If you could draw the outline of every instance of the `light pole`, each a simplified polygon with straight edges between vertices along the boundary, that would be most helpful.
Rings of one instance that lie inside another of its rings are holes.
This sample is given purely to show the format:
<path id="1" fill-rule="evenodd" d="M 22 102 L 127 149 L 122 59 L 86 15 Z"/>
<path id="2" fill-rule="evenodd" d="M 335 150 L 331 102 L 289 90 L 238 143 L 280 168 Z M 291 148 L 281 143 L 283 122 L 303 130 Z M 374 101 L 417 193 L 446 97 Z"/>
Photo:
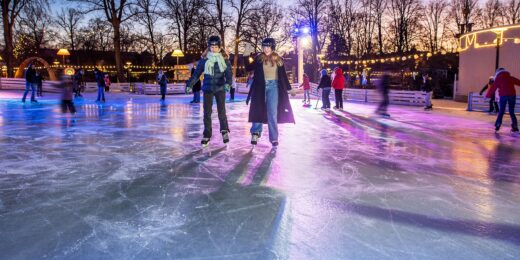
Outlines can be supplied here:
<path id="1" fill-rule="evenodd" d="M 62 62 L 63 60 L 62 64 L 65 65 L 65 56 L 70 56 L 70 52 L 66 49 L 62 48 L 63 49 L 59 49 L 57 53 L 57 55 L 63 56 L 62 57 Z"/>
<path id="2" fill-rule="evenodd" d="M 298 55 L 298 76 L 297 80 L 299 84 L 303 82 L 304 67 L 304 48 L 308 47 L 310 42 L 308 36 L 310 32 L 310 31 L 309 27 L 304 27 L 296 26 L 295 24 L 295 28 L 293 30 L 293 36 L 296 40 L 296 44 Z"/>
<path id="3" fill-rule="evenodd" d="M 172 57 L 176 57 L 177 59 L 177 65 L 176 63 L 177 67 L 179 64 L 179 59 L 180 57 L 184 57 L 184 52 L 183 54 L 182 50 L 177 49 L 172 52 Z M 178 71 L 177 73 L 178 67 L 176 68 L 174 66 L 174 71 L 175 81 L 179 80 L 178 79 Z"/>

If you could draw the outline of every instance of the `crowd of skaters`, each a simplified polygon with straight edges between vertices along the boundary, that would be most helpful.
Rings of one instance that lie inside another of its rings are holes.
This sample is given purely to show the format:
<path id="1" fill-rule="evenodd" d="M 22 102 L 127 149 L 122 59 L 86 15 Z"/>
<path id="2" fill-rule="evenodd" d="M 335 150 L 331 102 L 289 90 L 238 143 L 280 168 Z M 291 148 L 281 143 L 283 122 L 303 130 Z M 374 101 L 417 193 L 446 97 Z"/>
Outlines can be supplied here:
<path id="1" fill-rule="evenodd" d="M 245 103 L 249 106 L 249 115 L 248 120 L 251 124 L 251 144 L 256 145 L 262 135 L 263 125 L 267 124 L 269 136 L 269 140 L 273 147 L 279 146 L 278 123 L 295 123 L 294 117 L 288 95 L 294 93 L 287 77 L 283 60 L 276 52 L 276 41 L 271 38 L 265 38 L 262 43 L 262 51 L 254 60 L 252 70 L 249 74 L 247 81 L 249 92 Z M 221 46 L 221 42 L 219 36 L 211 36 L 208 40 L 208 47 L 199 61 L 197 61 L 191 71 L 191 77 L 186 83 L 186 93 L 193 92 L 193 99 L 190 103 L 199 103 L 203 91 L 203 118 L 204 130 L 201 145 L 207 145 L 212 137 L 212 123 L 211 119 L 214 99 L 217 105 L 217 110 L 223 142 L 228 144 L 230 137 L 230 130 L 228 126 L 226 111 L 226 93 L 230 91 L 230 101 L 234 100 L 234 91 L 236 84 L 231 71 L 231 66 L 228 55 Z M 482 90 L 481 94 L 487 90 L 486 96 L 490 99 L 490 112 L 498 112 L 494 130 L 499 131 L 501 126 L 506 107 L 508 107 L 512 123 L 512 132 L 518 132 L 518 124 L 514 112 L 516 97 L 515 85 L 520 85 L 520 81 L 504 69 L 500 67 Z M 345 85 L 349 82 L 348 73 L 344 73 L 339 66 L 332 70 L 331 76 L 326 68 L 320 71 L 321 77 L 317 88 L 321 92 L 322 110 L 331 110 L 330 93 L 334 89 L 335 101 L 334 109 L 343 110 L 343 92 Z M 60 78 L 63 91 L 61 107 L 64 113 L 69 112 L 73 114 L 76 112 L 73 99 L 81 97 L 85 87 L 84 70 L 80 68 L 72 77 L 64 75 Z M 42 96 L 42 76 L 35 68 L 35 64 L 30 64 L 25 73 L 26 84 L 22 102 L 26 101 L 27 95 L 31 90 L 31 102 L 37 102 L 36 95 Z M 383 98 L 375 112 L 382 116 L 389 117 L 388 111 L 390 82 L 389 71 L 384 71 L 377 87 Z M 94 76 L 98 88 L 96 102 L 105 102 L 105 92 L 109 91 L 111 82 L 108 76 L 95 67 Z M 426 110 L 432 109 L 431 99 L 433 90 L 431 77 L 426 72 L 422 77 L 421 91 L 426 92 Z M 164 72 L 159 70 L 156 80 L 160 87 L 161 101 L 165 100 L 168 80 Z M 300 86 L 304 91 L 303 106 L 310 106 L 310 81 L 308 75 L 304 74 L 303 81 Z"/>

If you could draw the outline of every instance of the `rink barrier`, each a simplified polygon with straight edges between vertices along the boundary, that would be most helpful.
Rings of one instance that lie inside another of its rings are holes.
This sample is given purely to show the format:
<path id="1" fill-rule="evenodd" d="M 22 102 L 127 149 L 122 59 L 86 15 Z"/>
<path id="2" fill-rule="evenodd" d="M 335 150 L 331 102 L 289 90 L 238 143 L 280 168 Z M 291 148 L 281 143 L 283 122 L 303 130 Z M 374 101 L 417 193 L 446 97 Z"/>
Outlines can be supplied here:
<path id="1" fill-rule="evenodd" d="M 411 91 L 395 90 L 391 90 L 389 94 L 390 103 L 393 104 L 415 106 L 425 106 L 426 100 L 426 93 L 421 91 Z M 343 97 L 344 101 L 348 101 L 370 103 L 377 103 L 381 101 L 382 97 L 381 93 L 376 90 L 372 89 L 357 89 L 345 88 L 343 91 Z M 311 94 L 317 97 L 321 96 L 317 88 L 318 84 L 311 83 Z M 333 88 L 330 95 L 330 100 L 335 101 L 335 96 Z"/>
<path id="2" fill-rule="evenodd" d="M 25 79 L 23 78 L 1 78 L 0 81 L 0 89 L 13 90 L 25 90 Z M 58 81 L 50 81 L 44 80 L 43 83 L 42 88 L 44 92 L 50 92 L 57 93 L 62 91 L 59 87 L 60 82 Z"/>
<path id="3" fill-rule="evenodd" d="M 489 111 L 489 101 L 490 99 L 485 97 L 485 96 L 475 92 L 470 92 L 468 95 L 468 106 L 467 110 L 470 111 L 482 111 L 486 112 Z M 517 96 L 516 99 L 515 113 L 520 113 L 518 105 L 520 101 L 520 96 Z M 508 113 L 508 109 L 506 106 L 507 111 Z"/>

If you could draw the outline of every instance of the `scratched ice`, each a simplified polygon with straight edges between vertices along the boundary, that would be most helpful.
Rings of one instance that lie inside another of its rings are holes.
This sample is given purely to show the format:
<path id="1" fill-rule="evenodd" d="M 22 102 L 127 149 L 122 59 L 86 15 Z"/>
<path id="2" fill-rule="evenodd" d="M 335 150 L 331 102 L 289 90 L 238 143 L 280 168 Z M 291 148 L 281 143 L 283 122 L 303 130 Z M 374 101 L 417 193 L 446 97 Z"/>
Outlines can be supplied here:
<path id="1" fill-rule="evenodd" d="M 437 107 L 432 113 L 416 107 L 390 107 L 391 120 L 373 116 L 374 105 L 348 103 L 344 112 L 325 113 L 318 110 L 302 108 L 300 100 L 293 100 L 297 125 L 280 125 L 281 145 L 274 154 L 265 137 L 252 153 L 249 143 L 247 108 L 243 101 L 227 105 L 232 140 L 228 150 L 224 149 L 217 131 L 207 151 L 200 151 L 202 112 L 200 105 L 188 105 L 189 98 L 184 96 L 170 97 L 164 106 L 160 104 L 157 97 L 109 93 L 105 105 L 95 104 L 92 96 L 77 104 L 78 112 L 75 118 L 60 113 L 54 95 L 48 95 L 37 104 L 22 105 L 19 101 L 20 92 L 2 91 L 0 98 L 0 259 L 181 259 L 185 258 L 244 259 L 520 259 L 520 137 L 511 136 L 505 126 L 501 134 L 494 135 L 492 125 L 493 117 L 486 114 Z M 219 129 L 215 112 L 214 129 Z"/>

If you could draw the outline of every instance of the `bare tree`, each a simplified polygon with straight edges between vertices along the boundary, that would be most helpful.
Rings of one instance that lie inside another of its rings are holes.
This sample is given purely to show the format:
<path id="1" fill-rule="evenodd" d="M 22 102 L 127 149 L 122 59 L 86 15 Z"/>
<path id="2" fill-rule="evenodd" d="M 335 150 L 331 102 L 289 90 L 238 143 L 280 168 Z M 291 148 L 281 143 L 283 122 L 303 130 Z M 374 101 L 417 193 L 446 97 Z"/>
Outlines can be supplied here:
<path id="1" fill-rule="evenodd" d="M 480 15 L 480 11 L 478 3 L 479 0 L 452 0 L 452 7 L 451 14 L 456 24 L 459 29 L 459 34 L 463 34 L 472 30 L 473 25 Z"/>
<path id="2" fill-rule="evenodd" d="M 482 14 L 482 19 L 483 27 L 489 28 L 494 27 L 498 25 L 502 25 L 502 5 L 500 1 L 501 0 L 489 0 L 485 3 Z"/>
<path id="3" fill-rule="evenodd" d="M 156 41 L 156 25 L 160 17 L 159 14 L 159 0 L 136 0 L 135 10 L 133 11 L 136 15 L 136 20 L 145 27 L 148 36 L 146 40 L 148 41 L 154 58 L 153 63 L 158 65 L 159 59 L 157 52 L 158 47 Z"/>
<path id="4" fill-rule="evenodd" d="M 69 45 L 71 50 L 76 50 L 77 34 L 79 30 L 80 22 L 83 18 L 83 14 L 79 11 L 73 8 L 66 9 L 62 9 L 57 18 L 56 19 L 56 23 L 59 27 L 65 31 L 67 39 Z"/>
<path id="5" fill-rule="evenodd" d="M 28 36 L 34 44 L 37 54 L 40 48 L 41 48 L 49 42 L 51 38 L 50 35 L 55 33 L 50 30 L 53 22 L 52 18 L 49 14 L 49 6 L 48 2 L 44 1 L 34 2 L 30 4 L 25 6 L 23 10 L 20 18 L 18 22 L 18 28 L 17 32 L 22 33 Z"/>
<path id="6" fill-rule="evenodd" d="M 0 0 L 0 7 L 1 5 L 3 31 L 4 45 L 3 55 L 2 56 L 5 61 L 7 68 L 7 73 L 9 77 L 13 77 L 14 58 L 13 54 L 14 46 L 14 27 L 19 17 L 21 12 L 27 4 L 31 3 L 31 0 Z"/>
<path id="7" fill-rule="evenodd" d="M 504 5 L 504 18 L 506 23 L 513 24 L 520 23 L 520 0 L 510 0 L 505 4 Z"/>
<path id="8" fill-rule="evenodd" d="M 104 14 L 104 18 L 111 24 L 113 31 L 113 44 L 114 48 L 118 81 L 123 82 L 125 79 L 123 68 L 123 64 L 121 56 L 121 28 L 122 24 L 131 19 L 135 15 L 131 11 L 131 7 L 135 4 L 134 0 L 121 0 L 117 1 L 111 0 L 70 0 L 70 1 L 83 3 L 86 7 L 85 12 L 99 12 Z"/>
<path id="9" fill-rule="evenodd" d="M 385 10 L 386 10 L 388 1 L 386 0 L 373 0 L 372 5 L 373 13 L 377 30 L 377 40 L 379 51 L 380 56 L 384 53 L 383 34 L 383 18 Z"/>
<path id="10" fill-rule="evenodd" d="M 251 15 L 250 21 L 253 21 L 246 24 L 243 33 L 243 41 L 251 45 L 255 52 L 261 51 L 261 41 L 265 38 L 271 37 L 276 39 L 279 46 L 287 39 L 281 35 L 286 35 L 281 32 L 281 28 L 283 27 L 283 9 L 272 0 L 267 0 L 262 5 L 263 7 L 259 10 Z"/>
<path id="11" fill-rule="evenodd" d="M 227 29 L 231 26 L 231 18 L 230 14 L 226 12 L 227 6 L 225 5 L 226 1 L 224 0 L 207 0 L 207 5 L 205 6 L 206 10 L 210 15 L 210 19 L 211 23 L 208 24 L 213 27 L 220 36 L 222 42 L 222 46 L 226 47 L 226 42 L 225 37 Z"/>
<path id="12" fill-rule="evenodd" d="M 419 0 L 390 0 L 390 12 L 392 16 L 392 24 L 391 26 L 393 30 L 393 40 L 395 51 L 399 53 L 410 51 L 413 38 L 413 33 L 418 25 L 419 17 L 420 13 L 422 12 L 421 7 Z"/>
<path id="13" fill-rule="evenodd" d="M 354 3 L 355 0 L 331 0 L 329 7 L 329 12 L 327 17 L 329 26 L 331 33 L 338 35 L 345 40 L 346 46 L 346 55 L 351 55 L 352 47 L 354 43 L 353 41 L 353 37 L 355 25 L 357 21 L 355 14 L 357 11 L 356 5 Z"/>
<path id="14" fill-rule="evenodd" d="M 210 18 L 209 14 L 205 13 L 206 12 L 201 12 L 197 18 L 192 31 L 192 35 L 188 44 L 188 48 L 194 51 L 201 53 L 207 48 L 207 41 L 209 37 L 215 33 L 214 27 L 209 24 Z"/>
<path id="15" fill-rule="evenodd" d="M 258 5 L 258 0 L 228 0 L 231 6 L 234 10 L 236 19 L 234 23 L 235 37 L 234 42 L 233 40 L 234 50 L 233 67 L 232 72 L 235 77 L 237 69 L 239 56 L 239 46 L 241 42 L 244 32 L 244 25 L 248 23 L 257 22 L 251 19 L 253 14 L 259 11 L 263 6 Z"/>
<path id="16" fill-rule="evenodd" d="M 327 32 L 324 28 L 326 25 L 324 17 L 327 9 L 328 1 L 324 0 L 298 0 L 296 7 L 292 9 L 293 15 L 295 19 L 302 19 L 305 23 L 309 25 L 310 29 L 310 34 L 312 41 L 312 64 L 317 65 L 318 61 L 318 53 L 320 53 L 327 37 Z"/>
<path id="17" fill-rule="evenodd" d="M 103 19 L 99 18 L 93 18 L 88 21 L 87 27 L 80 28 L 77 37 L 78 41 L 77 48 L 80 49 L 89 51 L 98 50 L 104 51 L 113 50 L 113 45 L 109 43 L 111 42 L 110 39 L 113 38 L 113 31 L 110 23 Z"/>
<path id="18" fill-rule="evenodd" d="M 437 52 L 441 47 L 445 30 L 447 17 L 446 16 L 448 9 L 448 3 L 444 0 L 430 0 L 425 7 L 425 13 L 426 19 L 424 20 L 425 28 L 427 33 L 428 41 L 427 45 L 431 53 Z"/>
<path id="19" fill-rule="evenodd" d="M 204 6 L 203 0 L 164 0 L 165 5 L 167 9 L 164 15 L 173 21 L 173 28 L 175 32 L 175 35 L 179 43 L 179 47 L 182 51 L 186 52 L 187 51 L 190 39 L 193 29 L 192 27 L 197 24 L 197 20 L 201 10 Z"/>

